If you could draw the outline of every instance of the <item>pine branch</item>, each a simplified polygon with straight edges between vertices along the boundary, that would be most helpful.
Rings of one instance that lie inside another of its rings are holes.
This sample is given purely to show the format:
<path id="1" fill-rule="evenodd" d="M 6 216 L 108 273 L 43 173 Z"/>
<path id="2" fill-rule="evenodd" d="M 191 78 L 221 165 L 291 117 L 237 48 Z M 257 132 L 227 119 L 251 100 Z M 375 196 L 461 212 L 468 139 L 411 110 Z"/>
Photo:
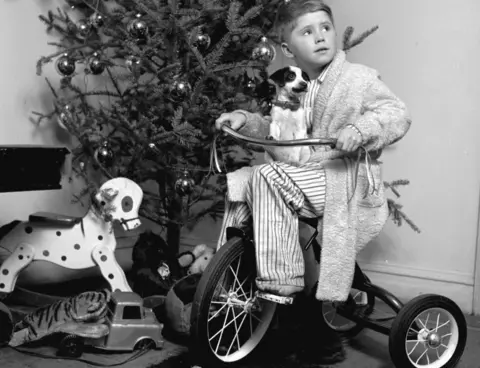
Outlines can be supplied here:
<path id="1" fill-rule="evenodd" d="M 358 37 L 348 42 L 348 43 L 345 48 L 344 46 L 344 51 L 346 52 L 362 43 L 362 42 L 372 34 L 379 29 L 379 26 L 375 26 L 359 35 Z M 353 33 L 353 28 L 352 31 Z"/>

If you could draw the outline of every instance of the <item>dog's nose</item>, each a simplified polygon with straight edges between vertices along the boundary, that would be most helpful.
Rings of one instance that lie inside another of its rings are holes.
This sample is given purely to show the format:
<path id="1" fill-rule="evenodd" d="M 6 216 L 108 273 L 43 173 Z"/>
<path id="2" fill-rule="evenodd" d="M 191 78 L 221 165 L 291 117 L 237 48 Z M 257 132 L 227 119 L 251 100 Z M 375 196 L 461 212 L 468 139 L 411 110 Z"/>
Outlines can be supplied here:
<path id="1" fill-rule="evenodd" d="M 299 87 L 302 89 L 307 89 L 308 85 L 306 82 L 302 81 L 299 83 Z"/>

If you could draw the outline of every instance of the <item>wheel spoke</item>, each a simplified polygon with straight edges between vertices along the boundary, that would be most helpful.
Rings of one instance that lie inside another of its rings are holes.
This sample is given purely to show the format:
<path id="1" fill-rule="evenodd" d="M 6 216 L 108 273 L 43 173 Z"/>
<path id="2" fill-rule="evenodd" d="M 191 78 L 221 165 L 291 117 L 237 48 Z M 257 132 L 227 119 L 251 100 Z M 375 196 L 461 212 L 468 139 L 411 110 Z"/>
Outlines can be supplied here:
<path id="1" fill-rule="evenodd" d="M 239 326 L 237 326 L 236 319 L 234 324 L 235 326 L 235 336 L 232 340 L 232 342 L 228 350 L 226 355 L 229 355 L 230 351 L 233 346 L 234 342 L 237 341 L 238 349 L 236 350 L 240 350 L 241 346 L 240 342 L 239 333 L 247 316 L 247 314 L 245 313 Z"/>
<path id="2" fill-rule="evenodd" d="M 419 317 L 418 320 L 422 326 L 425 330 L 429 330 L 428 329 L 421 319 Z"/>
<path id="3" fill-rule="evenodd" d="M 219 333 L 223 333 L 224 330 L 233 323 L 234 323 L 234 321 L 244 314 L 246 313 L 243 310 L 241 313 L 233 318 L 232 321 L 231 321 L 226 324 L 224 322 L 224 324 L 221 330 L 219 331 L 214 335 L 210 338 L 210 341 L 218 335 Z M 226 319 L 228 316 L 230 309 L 232 309 L 230 306 L 228 310 L 227 309 L 227 314 L 225 320 L 226 322 Z"/>
<path id="4" fill-rule="evenodd" d="M 224 308 L 228 306 L 228 305 L 226 302 L 213 316 L 208 319 L 208 323 L 209 322 L 213 319 L 217 317 Z"/>
<path id="5" fill-rule="evenodd" d="M 227 311 L 223 324 L 222 328 L 213 336 L 211 337 L 210 341 L 213 340 L 220 332 L 220 336 L 215 350 L 215 353 L 218 353 L 218 349 L 219 349 L 223 334 L 224 331 L 226 326 L 225 323 L 229 314 L 231 308 L 229 305 Z"/>
<path id="6" fill-rule="evenodd" d="M 234 291 L 235 293 L 239 290 L 242 290 L 243 292 L 243 286 L 250 278 L 251 274 L 252 275 L 251 272 L 239 286 L 239 288 Z M 250 298 L 253 295 L 251 290 Z M 244 291 L 244 295 L 248 298 L 248 297 Z M 251 288 L 252 290 L 252 287 Z"/>
<path id="7" fill-rule="evenodd" d="M 239 287 L 237 290 L 241 290 L 243 294 L 244 297 L 246 297 L 246 294 L 242 287 L 242 285 L 238 279 L 237 275 L 230 265 L 230 269 L 235 279 L 233 287 L 234 290 L 235 288 L 235 282 L 238 283 Z M 240 262 L 239 263 L 240 265 Z"/>
<path id="8" fill-rule="evenodd" d="M 418 363 L 422 358 L 428 351 L 428 347 L 422 354 L 423 355 L 419 355 L 421 356 L 417 359 L 416 364 L 418 364 Z"/>
<path id="9" fill-rule="evenodd" d="M 445 337 L 452 336 L 452 333 L 449 333 L 444 335 L 441 337 L 442 341 Z"/>
<path id="10" fill-rule="evenodd" d="M 441 328 L 449 324 L 450 322 L 450 320 L 448 320 L 448 321 L 441 325 L 436 328 L 435 331 L 436 331 Z"/>
<path id="11" fill-rule="evenodd" d="M 410 356 L 420 343 L 420 341 L 417 341 L 415 345 L 411 351 L 409 352 L 408 353 L 409 357 Z"/>
<path id="12" fill-rule="evenodd" d="M 435 349 L 436 353 L 438 359 L 440 359 L 440 355 L 439 354 L 438 349 Z"/>

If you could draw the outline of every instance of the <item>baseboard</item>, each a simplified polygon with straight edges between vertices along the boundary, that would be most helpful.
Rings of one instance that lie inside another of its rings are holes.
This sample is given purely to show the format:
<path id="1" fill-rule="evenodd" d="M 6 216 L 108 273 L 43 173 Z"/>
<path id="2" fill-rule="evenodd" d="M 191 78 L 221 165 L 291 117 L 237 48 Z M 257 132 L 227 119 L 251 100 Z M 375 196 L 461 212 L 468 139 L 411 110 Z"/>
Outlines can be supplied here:
<path id="1" fill-rule="evenodd" d="M 473 275 L 468 275 L 452 272 L 443 272 L 426 270 L 394 265 L 382 265 L 359 262 L 362 269 L 369 277 L 374 284 L 382 287 L 392 293 L 401 300 L 405 302 L 419 295 L 426 294 L 437 294 L 442 295 L 451 299 L 458 304 L 464 313 L 469 314 L 473 314 Z"/>
<path id="2" fill-rule="evenodd" d="M 474 286 L 474 275 L 472 274 L 464 273 L 453 271 L 438 270 L 414 267 L 395 264 L 390 264 L 374 262 L 369 262 L 358 258 L 358 262 L 363 270 L 368 271 L 385 274 L 402 276 L 407 275 L 415 278 L 433 281 L 437 281 L 446 283 L 461 284 L 467 286 Z"/>
<path id="3" fill-rule="evenodd" d="M 199 237 L 186 235 L 187 236 L 182 236 L 181 239 L 180 244 L 181 242 L 181 247 L 189 248 L 190 247 L 194 247 L 199 244 L 205 244 L 210 247 L 212 248 L 216 248 L 216 241 L 212 240 L 199 239 Z"/>

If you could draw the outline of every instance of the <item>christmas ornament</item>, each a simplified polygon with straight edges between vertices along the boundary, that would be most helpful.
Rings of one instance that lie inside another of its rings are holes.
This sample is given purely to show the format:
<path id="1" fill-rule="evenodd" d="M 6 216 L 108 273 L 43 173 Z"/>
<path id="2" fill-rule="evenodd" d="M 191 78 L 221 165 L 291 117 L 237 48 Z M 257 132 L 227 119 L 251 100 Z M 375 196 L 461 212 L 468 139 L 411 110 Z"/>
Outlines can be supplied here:
<path id="1" fill-rule="evenodd" d="M 64 54 L 58 58 L 56 62 L 56 68 L 57 72 L 65 77 L 71 76 L 75 71 L 75 60 L 72 58 L 67 54 Z"/>
<path id="2" fill-rule="evenodd" d="M 185 170 L 180 178 L 178 178 L 175 184 L 175 189 L 178 194 L 183 196 L 191 194 L 195 185 L 194 179 L 189 174 L 188 170 Z"/>
<path id="3" fill-rule="evenodd" d="M 97 75 L 102 74 L 105 69 L 105 63 L 102 61 L 97 53 L 96 54 L 95 52 L 89 60 L 89 68 L 92 74 Z"/>
<path id="4" fill-rule="evenodd" d="M 77 33 L 80 38 L 85 39 L 89 36 L 92 29 L 92 25 L 86 20 L 79 20 L 76 25 Z"/>
<path id="5" fill-rule="evenodd" d="M 209 35 L 205 33 L 197 33 L 192 43 L 194 47 L 198 49 L 201 53 L 206 51 L 210 45 L 211 41 L 211 39 Z"/>
<path id="6" fill-rule="evenodd" d="M 276 56 L 276 52 L 274 47 L 270 44 L 268 42 L 266 37 L 262 37 L 260 43 L 255 46 L 252 52 L 252 58 L 256 60 L 259 60 L 267 62 L 272 62 Z"/>
<path id="7" fill-rule="evenodd" d="M 245 75 L 244 82 L 244 93 L 248 95 L 252 95 L 255 91 L 257 86 L 256 87 L 256 83 L 254 79 L 248 77 L 248 75 Z"/>
<path id="8" fill-rule="evenodd" d="M 146 22 L 139 17 L 142 16 L 138 14 L 136 19 L 132 20 L 127 26 L 127 30 L 132 37 L 137 38 L 146 38 L 146 37 L 148 33 L 148 27 Z"/>
<path id="9" fill-rule="evenodd" d="M 98 162 L 104 167 L 111 167 L 113 164 L 115 158 L 113 150 L 108 142 L 109 141 L 104 141 L 101 145 L 95 152 L 94 156 L 97 162 Z"/>
<path id="10" fill-rule="evenodd" d="M 132 55 L 126 57 L 125 62 L 127 68 L 131 73 L 135 75 L 139 75 L 143 74 L 143 70 L 141 60 L 139 57 Z"/>
<path id="11" fill-rule="evenodd" d="M 170 91 L 170 97 L 173 101 L 180 102 L 186 100 L 189 96 L 191 92 L 191 88 L 190 84 L 186 81 L 181 79 L 176 79 L 173 83 L 169 91 Z"/>
<path id="12" fill-rule="evenodd" d="M 73 113 L 74 109 L 73 105 L 69 104 L 67 104 L 62 107 L 59 110 L 57 122 L 59 126 L 66 130 L 67 130 L 67 123 L 71 122 L 73 118 Z"/>
<path id="13" fill-rule="evenodd" d="M 90 23 L 93 27 L 98 28 L 102 27 L 104 25 L 105 21 L 103 15 L 96 13 L 95 13 L 90 16 Z"/>
<path id="14" fill-rule="evenodd" d="M 82 160 L 80 163 L 79 161 L 79 168 L 83 171 L 85 168 L 85 164 Z"/>

